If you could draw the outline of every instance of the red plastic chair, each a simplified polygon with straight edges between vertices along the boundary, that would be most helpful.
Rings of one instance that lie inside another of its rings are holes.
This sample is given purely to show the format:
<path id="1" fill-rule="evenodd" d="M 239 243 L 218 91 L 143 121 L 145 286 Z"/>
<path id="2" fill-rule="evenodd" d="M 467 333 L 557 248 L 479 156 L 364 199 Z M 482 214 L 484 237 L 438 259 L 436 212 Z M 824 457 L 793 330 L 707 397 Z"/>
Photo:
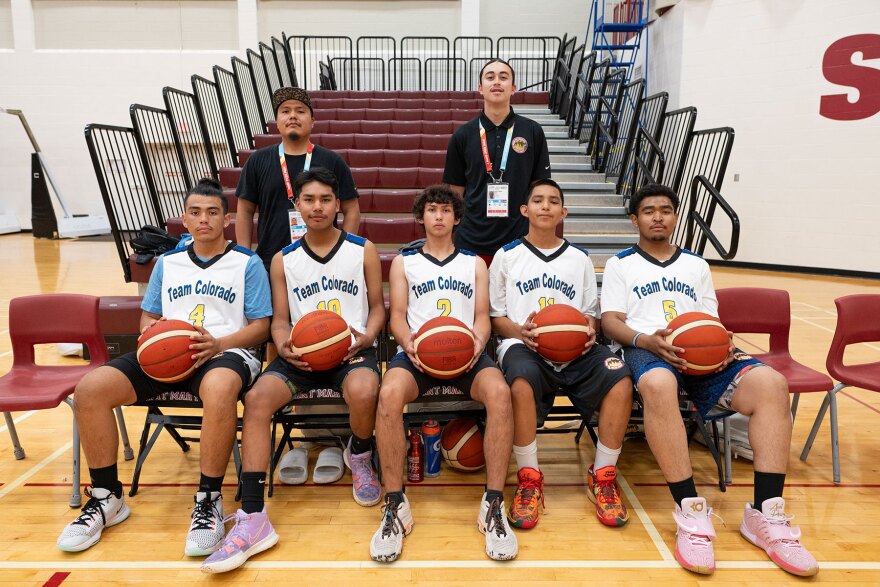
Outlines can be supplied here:
<path id="1" fill-rule="evenodd" d="M 796 414 L 800 394 L 810 392 L 823 392 L 830 393 L 834 385 L 828 376 L 795 361 L 790 354 L 789 347 L 791 316 L 789 295 L 787 291 L 775 289 L 755 288 L 728 288 L 716 290 L 719 318 L 727 329 L 735 333 L 769 334 L 769 352 L 752 355 L 779 372 L 787 379 L 790 394 L 794 394 L 791 404 L 792 420 Z M 728 482 L 730 482 L 729 446 L 725 446 L 725 458 L 727 463 Z"/>
<path id="2" fill-rule="evenodd" d="M 826 360 L 826 368 L 831 376 L 839 381 L 827 395 L 818 413 L 801 455 L 801 460 L 806 460 L 826 412 L 830 408 L 833 478 L 834 483 L 840 483 L 840 473 L 836 393 L 849 386 L 880 392 L 880 361 L 870 363 L 851 365 L 844 364 L 844 356 L 847 345 L 870 342 L 880 342 L 880 294 L 856 294 L 835 299 L 838 315 L 836 328 Z"/>
<path id="3" fill-rule="evenodd" d="M 13 352 L 13 368 L 0 379 L 0 411 L 6 412 L 53 409 L 63 402 L 73 408 L 72 392 L 83 376 L 109 360 L 107 348 L 99 326 L 99 297 L 74 294 L 47 294 L 21 297 L 11 300 L 9 310 L 9 331 Z M 84 344 L 88 347 L 91 359 L 89 365 L 61 366 L 36 365 L 34 345 L 60 342 Z M 70 507 L 81 506 L 80 481 L 80 449 L 77 423 L 74 415 L 73 424 L 73 476 Z M 9 426 L 14 444 L 19 449 L 13 426 Z"/>

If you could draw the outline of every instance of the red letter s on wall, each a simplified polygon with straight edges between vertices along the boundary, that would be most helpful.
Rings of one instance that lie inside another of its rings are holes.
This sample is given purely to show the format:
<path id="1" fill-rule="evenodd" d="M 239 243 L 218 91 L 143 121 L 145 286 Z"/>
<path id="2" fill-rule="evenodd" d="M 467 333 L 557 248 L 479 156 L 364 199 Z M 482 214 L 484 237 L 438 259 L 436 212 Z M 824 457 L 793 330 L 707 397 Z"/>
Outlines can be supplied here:
<path id="1" fill-rule="evenodd" d="M 820 115 L 830 119 L 844 121 L 866 119 L 880 112 L 880 69 L 861 66 L 852 63 L 853 53 L 861 52 L 865 60 L 880 59 L 880 34 L 861 34 L 842 38 L 831 44 L 824 54 L 822 68 L 824 76 L 830 83 L 853 87 L 859 90 L 859 99 L 854 103 L 849 102 L 846 94 L 822 95 L 820 101 Z"/>

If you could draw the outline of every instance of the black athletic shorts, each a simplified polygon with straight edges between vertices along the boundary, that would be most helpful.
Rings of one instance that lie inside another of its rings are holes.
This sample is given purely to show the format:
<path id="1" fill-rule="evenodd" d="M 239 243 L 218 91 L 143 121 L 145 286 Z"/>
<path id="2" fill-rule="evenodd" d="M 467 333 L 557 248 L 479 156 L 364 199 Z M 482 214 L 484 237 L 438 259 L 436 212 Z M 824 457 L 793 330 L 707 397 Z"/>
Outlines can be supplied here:
<path id="1" fill-rule="evenodd" d="M 392 359 L 388 367 L 389 371 L 394 368 L 402 368 L 412 374 L 417 384 L 419 397 L 430 396 L 454 396 L 459 395 L 466 396 L 471 399 L 471 388 L 476 375 L 486 368 L 497 369 L 497 366 L 484 351 L 472 369 L 452 379 L 439 379 L 417 369 L 413 364 L 405 352 L 398 352 Z"/>
<path id="2" fill-rule="evenodd" d="M 522 378 L 529 383 L 534 393 L 539 428 L 549 413 L 557 393 L 561 392 L 568 396 L 575 408 L 585 416 L 595 411 L 600 405 L 605 396 L 619 381 L 630 376 L 630 372 L 622 360 L 614 354 L 604 345 L 596 344 L 586 353 L 565 366 L 561 371 L 557 371 L 537 353 L 523 344 L 513 344 L 504 354 L 501 366 L 507 382 L 511 385 L 515 379 Z"/>
<path id="3" fill-rule="evenodd" d="M 230 369 L 240 376 L 241 382 L 241 388 L 239 395 L 248 389 L 253 383 L 259 372 L 259 363 L 254 358 L 251 365 L 242 355 L 235 352 L 225 352 L 209 360 L 195 371 L 188 379 L 175 383 L 165 383 L 154 380 L 144 372 L 137 360 L 135 351 L 120 356 L 109 361 L 106 365 L 121 371 L 131 382 L 135 390 L 138 404 L 157 399 L 164 395 L 168 399 L 183 399 L 176 396 L 181 392 L 187 392 L 194 397 L 199 397 L 200 384 L 206 373 L 213 369 L 222 368 Z"/>
<path id="4" fill-rule="evenodd" d="M 358 369 L 367 369 L 379 375 L 376 349 L 372 347 L 361 351 L 347 361 L 332 369 L 324 371 L 304 371 L 297 368 L 279 356 L 266 368 L 262 375 L 276 377 L 282 380 L 287 386 L 291 394 L 291 402 L 301 399 L 309 399 L 342 397 L 343 385 L 347 375 Z"/>

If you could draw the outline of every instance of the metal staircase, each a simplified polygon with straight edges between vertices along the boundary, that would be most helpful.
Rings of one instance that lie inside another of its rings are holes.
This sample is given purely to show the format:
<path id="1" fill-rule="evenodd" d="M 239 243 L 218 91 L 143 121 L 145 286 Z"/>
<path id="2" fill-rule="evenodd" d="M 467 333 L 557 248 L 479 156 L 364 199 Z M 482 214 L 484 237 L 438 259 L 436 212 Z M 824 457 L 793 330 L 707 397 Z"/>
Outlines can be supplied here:
<path id="1" fill-rule="evenodd" d="M 612 69 L 622 69 L 626 70 L 624 84 L 630 80 L 642 39 L 642 34 L 646 31 L 648 23 L 648 0 L 593 0 L 586 38 L 592 37 L 592 49 L 597 53 L 598 61 L 608 58 Z"/>

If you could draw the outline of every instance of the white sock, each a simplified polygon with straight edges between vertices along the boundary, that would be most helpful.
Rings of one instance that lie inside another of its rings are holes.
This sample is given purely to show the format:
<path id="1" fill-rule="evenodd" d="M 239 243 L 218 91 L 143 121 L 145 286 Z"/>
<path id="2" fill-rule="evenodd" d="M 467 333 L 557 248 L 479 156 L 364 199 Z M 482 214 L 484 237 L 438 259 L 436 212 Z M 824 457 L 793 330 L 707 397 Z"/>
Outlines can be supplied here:
<path id="1" fill-rule="evenodd" d="M 514 445 L 513 448 L 518 470 L 527 467 L 539 470 L 538 461 L 537 441 L 536 439 L 526 446 L 518 446 Z"/>
<path id="2" fill-rule="evenodd" d="M 615 449 L 611 449 L 603 445 L 601 441 L 597 441 L 597 444 L 593 471 L 597 471 L 602 468 L 608 466 L 615 466 L 617 462 L 618 458 L 622 451 L 622 447 Z"/>

